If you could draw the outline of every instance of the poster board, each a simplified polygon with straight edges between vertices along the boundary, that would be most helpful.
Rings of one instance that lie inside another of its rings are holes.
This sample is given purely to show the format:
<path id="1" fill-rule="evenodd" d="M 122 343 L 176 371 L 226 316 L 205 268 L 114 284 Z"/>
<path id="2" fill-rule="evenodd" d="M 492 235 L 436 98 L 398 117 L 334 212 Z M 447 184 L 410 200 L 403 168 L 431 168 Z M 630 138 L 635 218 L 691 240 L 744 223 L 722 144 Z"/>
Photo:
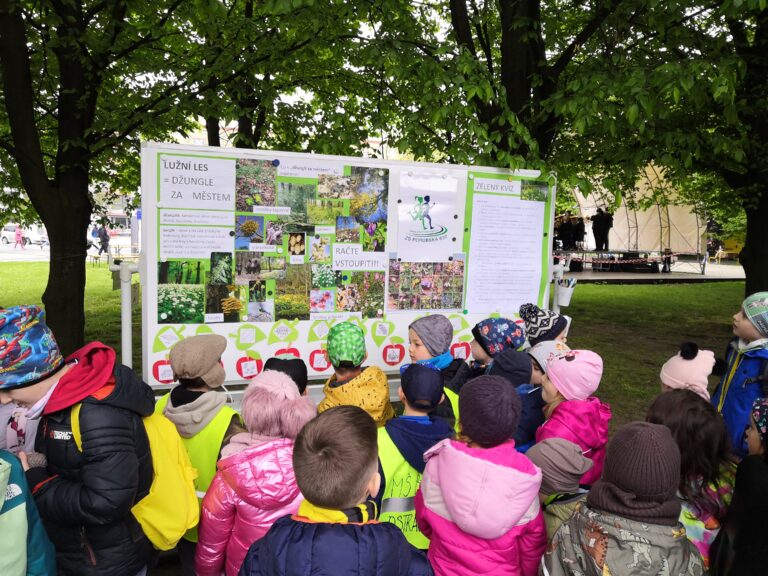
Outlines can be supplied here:
<path id="1" fill-rule="evenodd" d="M 409 360 L 407 327 L 415 318 L 432 313 L 446 314 L 454 325 L 453 354 L 468 358 L 472 325 L 493 314 L 516 318 L 519 306 L 528 301 L 544 306 L 548 299 L 555 187 L 542 180 L 538 171 L 508 171 L 492 168 L 157 143 L 142 144 L 142 265 L 143 364 L 145 379 L 154 387 L 168 386 L 173 379 L 168 360 L 169 349 L 179 340 L 195 334 L 216 333 L 229 339 L 223 358 L 227 382 L 243 382 L 256 375 L 270 356 L 289 353 L 304 358 L 311 378 L 324 378 L 332 373 L 324 348 L 327 334 L 334 322 L 353 321 L 360 325 L 366 335 L 367 363 L 392 372 Z"/>

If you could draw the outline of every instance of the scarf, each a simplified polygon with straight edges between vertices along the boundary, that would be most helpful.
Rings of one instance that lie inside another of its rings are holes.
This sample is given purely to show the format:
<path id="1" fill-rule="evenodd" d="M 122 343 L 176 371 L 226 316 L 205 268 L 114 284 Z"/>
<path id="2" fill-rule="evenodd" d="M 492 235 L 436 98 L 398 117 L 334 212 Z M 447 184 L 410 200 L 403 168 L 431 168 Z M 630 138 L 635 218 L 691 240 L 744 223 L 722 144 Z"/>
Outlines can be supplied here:
<path id="1" fill-rule="evenodd" d="M 417 364 L 420 364 L 435 368 L 439 370 L 443 370 L 449 366 L 453 361 L 454 359 L 450 352 L 444 352 L 446 353 L 424 360 L 418 361 Z"/>
<path id="2" fill-rule="evenodd" d="M 644 523 L 672 526 L 678 525 L 681 508 L 681 504 L 675 494 L 670 500 L 662 502 L 637 499 L 635 494 L 625 491 L 615 484 L 602 479 L 593 485 L 587 496 L 587 503 L 592 508 Z"/>
<path id="3" fill-rule="evenodd" d="M 304 499 L 300 504 L 297 516 L 312 522 L 323 523 L 365 523 L 375 521 L 378 515 L 378 510 L 374 501 L 370 500 L 351 508 L 340 510 L 323 508 L 315 505 Z"/>

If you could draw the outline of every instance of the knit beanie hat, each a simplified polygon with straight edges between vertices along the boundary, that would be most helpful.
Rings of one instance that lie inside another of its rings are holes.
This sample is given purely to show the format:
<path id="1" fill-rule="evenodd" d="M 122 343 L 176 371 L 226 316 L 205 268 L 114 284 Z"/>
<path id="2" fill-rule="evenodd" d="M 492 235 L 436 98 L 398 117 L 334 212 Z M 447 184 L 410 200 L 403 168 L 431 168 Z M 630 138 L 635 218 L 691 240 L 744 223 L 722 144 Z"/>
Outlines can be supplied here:
<path id="1" fill-rule="evenodd" d="M 35 384 L 51 376 L 64 366 L 64 360 L 52 332 L 46 325 L 44 312 L 39 306 L 19 306 L 0 310 L 0 389 L 19 388 Z"/>
<path id="2" fill-rule="evenodd" d="M 706 400 L 710 399 L 708 391 L 708 377 L 712 372 L 716 360 L 714 352 L 707 350 L 700 350 L 696 344 L 691 342 L 682 343 L 679 353 L 668 360 L 662 367 L 660 373 L 660 380 L 665 386 L 675 389 L 687 389 L 694 392 Z"/>
<path id="3" fill-rule="evenodd" d="M 492 357 L 507 348 L 518 349 L 525 343 L 525 335 L 524 328 L 507 318 L 488 318 L 475 325 L 472 329 L 472 333 L 475 339 L 487 354 Z"/>
<path id="4" fill-rule="evenodd" d="M 632 422 L 620 428 L 608 444 L 602 477 L 593 486 L 587 498 L 589 506 L 630 519 L 654 524 L 677 525 L 680 512 L 680 502 L 676 495 L 680 481 L 681 458 L 678 446 L 669 429 L 663 425 L 644 422 Z"/>
<path id="5" fill-rule="evenodd" d="M 515 387 L 531 383 L 532 366 L 530 357 L 524 352 L 520 352 L 512 348 L 508 348 L 495 356 L 491 365 L 488 371 L 488 375 L 500 376 L 504 378 Z"/>
<path id="6" fill-rule="evenodd" d="M 561 356 L 548 360 L 545 372 L 554 386 L 566 400 L 584 400 L 591 396 L 598 388 L 603 370 L 603 363 L 601 357 L 592 351 L 584 350 L 572 350 Z"/>
<path id="7" fill-rule="evenodd" d="M 742 308 L 746 317 L 749 319 L 761 335 L 768 338 L 768 292 L 758 292 L 747 297 L 742 304 Z"/>
<path id="8" fill-rule="evenodd" d="M 565 317 L 550 310 L 544 310 L 532 303 L 528 303 L 521 306 L 518 313 L 525 323 L 525 329 L 528 336 L 528 341 L 532 346 L 541 341 L 556 339 L 568 326 L 568 322 Z"/>
<path id="9" fill-rule="evenodd" d="M 555 340 L 549 340 L 537 343 L 536 345 L 526 350 L 527 354 L 534 358 L 542 371 L 546 373 L 547 365 L 548 361 L 562 355 L 571 350 L 565 343 Z"/>
<path id="10" fill-rule="evenodd" d="M 498 376 L 483 375 L 468 381 L 461 389 L 459 396 L 459 404 L 460 424 L 462 433 L 472 441 L 485 448 L 494 447 L 507 441 L 513 437 L 517 429 L 521 410 L 521 401 L 513 386 L 506 380 Z"/>
<path id="11" fill-rule="evenodd" d="M 174 375 L 177 379 L 192 380 L 198 378 L 202 379 L 209 388 L 216 388 L 222 385 L 225 379 L 225 370 L 220 363 L 221 357 L 227 346 L 227 341 L 224 336 L 213 334 L 203 334 L 186 338 L 174 345 L 170 352 L 169 359 Z"/>
<path id="12" fill-rule="evenodd" d="M 360 326 L 351 322 L 344 321 L 337 324 L 332 327 L 327 336 L 327 350 L 329 361 L 334 367 L 338 367 L 345 363 L 351 364 L 353 368 L 361 365 L 365 358 L 366 351 L 364 334 Z"/>
<path id="13" fill-rule="evenodd" d="M 411 323 L 408 328 L 414 330 L 424 344 L 427 349 L 433 357 L 439 356 L 449 351 L 453 335 L 453 327 L 450 321 L 446 316 L 439 314 L 434 314 L 423 317 Z"/>
<path id="14" fill-rule="evenodd" d="M 401 387 L 409 405 L 418 410 L 431 411 L 439 405 L 443 395 L 444 379 L 441 371 L 428 365 L 416 364 L 411 364 L 402 372 L 401 381 Z"/>
<path id="15" fill-rule="evenodd" d="M 768 398 L 759 398 L 754 401 L 752 406 L 751 415 L 755 422 L 759 434 L 764 444 L 768 439 Z"/>
<path id="16" fill-rule="evenodd" d="M 301 359 L 289 354 L 269 358 L 264 365 L 263 370 L 272 370 L 284 373 L 291 378 L 296 385 L 300 394 L 304 394 L 308 383 L 308 373 L 306 363 Z"/>
<path id="17" fill-rule="evenodd" d="M 283 372 L 265 369 L 250 381 L 243 395 L 241 414 L 246 428 L 250 433 L 263 436 L 295 438 L 303 426 L 316 415 L 316 406 L 310 398 L 300 394 L 294 381 Z"/>
<path id="18" fill-rule="evenodd" d="M 593 461 L 584 456 L 580 447 L 572 442 L 559 438 L 550 438 L 537 443 L 526 452 L 526 456 L 537 466 L 542 470 L 542 482 L 540 492 L 548 496 L 554 494 L 572 494 L 578 491 L 581 477 L 593 467 Z"/>

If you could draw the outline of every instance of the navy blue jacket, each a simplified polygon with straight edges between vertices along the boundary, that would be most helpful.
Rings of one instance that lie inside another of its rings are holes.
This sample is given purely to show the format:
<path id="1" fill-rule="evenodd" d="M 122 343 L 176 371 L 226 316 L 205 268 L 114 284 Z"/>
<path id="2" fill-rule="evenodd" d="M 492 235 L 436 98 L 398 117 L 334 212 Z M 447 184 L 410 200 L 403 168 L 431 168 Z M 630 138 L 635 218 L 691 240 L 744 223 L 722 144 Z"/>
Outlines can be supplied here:
<path id="1" fill-rule="evenodd" d="M 400 531 L 394 524 L 373 522 L 359 524 L 347 523 L 315 523 L 296 520 L 287 515 L 276 522 L 265 536 L 251 545 L 238 576 L 302 576 L 310 574 L 314 576 L 426 576 L 434 574 L 425 555 L 411 546 Z"/>

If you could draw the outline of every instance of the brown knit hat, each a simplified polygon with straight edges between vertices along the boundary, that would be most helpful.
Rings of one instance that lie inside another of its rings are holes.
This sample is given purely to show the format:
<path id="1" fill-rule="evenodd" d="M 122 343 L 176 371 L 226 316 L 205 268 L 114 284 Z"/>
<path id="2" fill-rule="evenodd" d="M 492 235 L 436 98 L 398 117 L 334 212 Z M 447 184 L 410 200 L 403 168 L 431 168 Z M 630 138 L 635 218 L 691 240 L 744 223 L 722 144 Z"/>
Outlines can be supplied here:
<path id="1" fill-rule="evenodd" d="M 602 477 L 592 488 L 588 497 L 588 502 L 590 506 L 638 521 L 669 525 L 677 524 L 680 511 L 680 504 L 676 494 L 680 480 L 681 458 L 678 446 L 670 431 L 666 426 L 644 422 L 632 422 L 620 428 L 608 444 Z"/>
<path id="2" fill-rule="evenodd" d="M 220 335 L 210 334 L 191 336 L 179 342 L 170 351 L 170 364 L 176 378 L 189 380 L 197 378 L 201 378 L 209 388 L 217 388 L 223 384 L 225 377 L 225 371 L 219 362 L 227 344 L 226 338 Z"/>
<path id="3" fill-rule="evenodd" d="M 581 477 L 592 468 L 593 462 L 583 454 L 581 449 L 578 445 L 560 438 L 550 438 L 537 443 L 526 452 L 526 456 L 537 466 L 542 469 L 542 482 L 540 492 L 545 495 L 560 494 L 569 494 L 578 492 Z"/>

